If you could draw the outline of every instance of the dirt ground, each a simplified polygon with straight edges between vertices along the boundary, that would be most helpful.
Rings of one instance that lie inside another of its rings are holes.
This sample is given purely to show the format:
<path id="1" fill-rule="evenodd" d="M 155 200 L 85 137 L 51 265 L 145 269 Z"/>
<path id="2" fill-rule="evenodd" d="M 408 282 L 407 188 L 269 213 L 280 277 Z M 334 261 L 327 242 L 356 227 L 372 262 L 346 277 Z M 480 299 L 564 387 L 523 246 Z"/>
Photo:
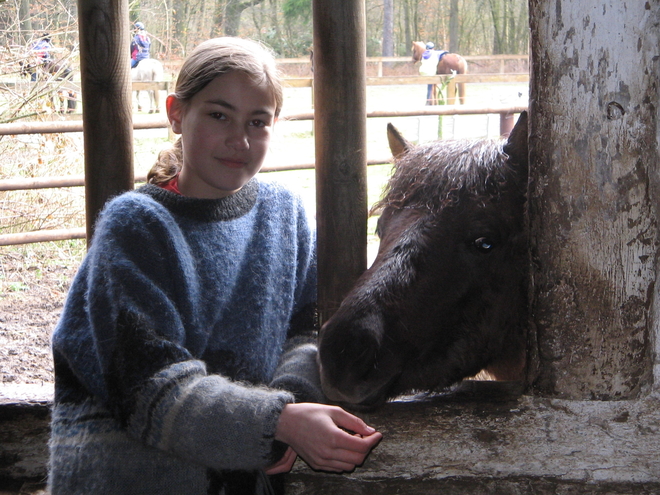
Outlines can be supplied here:
<path id="1" fill-rule="evenodd" d="M 53 382 L 53 365 L 50 347 L 50 337 L 59 317 L 69 285 L 77 269 L 77 264 L 73 262 L 63 264 L 25 265 L 18 253 L 1 253 L 0 266 L 3 282 L 0 294 L 0 385 L 41 384 Z"/>

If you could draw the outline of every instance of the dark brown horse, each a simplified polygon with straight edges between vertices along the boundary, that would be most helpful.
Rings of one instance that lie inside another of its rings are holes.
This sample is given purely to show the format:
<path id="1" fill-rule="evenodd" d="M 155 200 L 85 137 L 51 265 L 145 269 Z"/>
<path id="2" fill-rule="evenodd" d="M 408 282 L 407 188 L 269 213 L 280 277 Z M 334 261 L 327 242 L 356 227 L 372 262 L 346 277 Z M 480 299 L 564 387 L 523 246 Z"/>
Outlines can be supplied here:
<path id="1" fill-rule="evenodd" d="M 461 55 L 454 53 L 444 52 L 439 58 L 436 71 L 436 74 L 440 75 L 459 74 L 467 74 L 468 70 L 468 65 L 465 59 Z M 421 62 L 423 53 L 426 51 L 426 45 L 422 42 L 413 42 L 412 49 L 412 57 L 414 62 Z M 460 104 L 465 103 L 465 83 L 458 83 L 457 85 L 459 100 Z M 437 85 L 433 85 L 434 87 L 432 91 L 431 104 L 437 104 L 437 94 L 438 90 Z"/>
<path id="2" fill-rule="evenodd" d="M 319 361 L 323 389 L 330 400 L 359 408 L 374 407 L 395 396 L 418 390 L 441 390 L 484 369 L 496 380 L 520 380 L 525 366 L 525 336 L 527 276 L 527 246 L 524 216 L 528 174 L 527 143 L 527 115 L 523 112 L 507 141 L 481 140 L 450 140 L 415 146 L 405 141 L 393 127 L 388 127 L 391 148 L 396 159 L 394 172 L 383 198 L 374 208 L 382 209 L 377 228 L 380 239 L 379 252 L 371 267 L 362 275 L 336 312 L 322 327 L 319 338 Z"/>

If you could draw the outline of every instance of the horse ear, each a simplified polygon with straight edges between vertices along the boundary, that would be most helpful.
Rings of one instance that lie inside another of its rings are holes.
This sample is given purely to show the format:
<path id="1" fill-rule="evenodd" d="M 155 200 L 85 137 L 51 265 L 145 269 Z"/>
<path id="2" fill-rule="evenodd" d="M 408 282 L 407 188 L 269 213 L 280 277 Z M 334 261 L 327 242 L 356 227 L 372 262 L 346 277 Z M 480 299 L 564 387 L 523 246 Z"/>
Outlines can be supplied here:
<path id="1" fill-rule="evenodd" d="M 388 141 L 393 157 L 397 158 L 401 155 L 408 151 L 413 147 L 412 143 L 406 140 L 394 126 L 390 123 L 388 123 L 387 128 L 387 135 Z"/>
<path id="2" fill-rule="evenodd" d="M 506 143 L 503 148 L 503 151 L 510 157 L 512 162 L 526 166 L 528 163 L 528 116 L 527 111 L 523 111 L 511 132 Z"/>

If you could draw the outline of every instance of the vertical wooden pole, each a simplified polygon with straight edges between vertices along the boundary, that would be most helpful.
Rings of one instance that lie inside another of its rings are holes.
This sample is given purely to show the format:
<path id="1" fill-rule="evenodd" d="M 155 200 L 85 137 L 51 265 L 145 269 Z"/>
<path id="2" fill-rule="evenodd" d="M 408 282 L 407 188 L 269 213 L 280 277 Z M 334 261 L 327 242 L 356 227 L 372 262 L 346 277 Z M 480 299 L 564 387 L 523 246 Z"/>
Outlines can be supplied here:
<path id="1" fill-rule="evenodd" d="M 128 0 L 119 0 L 110 2 L 99 0 L 78 0 L 83 116 L 87 240 L 91 240 L 97 215 L 107 199 L 133 187 L 133 133 L 132 129 L 130 64 L 128 49 L 130 42 L 129 31 Z"/>
<path id="2" fill-rule="evenodd" d="M 317 210 L 319 277 L 319 306 L 321 322 L 326 321 L 334 312 L 359 275 L 366 269 L 367 252 L 366 247 L 367 204 L 366 183 L 366 65 L 365 10 L 364 0 L 313 0 L 314 28 L 314 83 Z"/>
<path id="3" fill-rule="evenodd" d="M 450 79 L 447 85 L 447 104 L 450 105 L 454 105 L 458 102 L 456 101 L 458 92 L 457 89 L 457 84 L 452 80 L 454 79 Z M 440 84 L 438 87 L 442 87 Z"/>

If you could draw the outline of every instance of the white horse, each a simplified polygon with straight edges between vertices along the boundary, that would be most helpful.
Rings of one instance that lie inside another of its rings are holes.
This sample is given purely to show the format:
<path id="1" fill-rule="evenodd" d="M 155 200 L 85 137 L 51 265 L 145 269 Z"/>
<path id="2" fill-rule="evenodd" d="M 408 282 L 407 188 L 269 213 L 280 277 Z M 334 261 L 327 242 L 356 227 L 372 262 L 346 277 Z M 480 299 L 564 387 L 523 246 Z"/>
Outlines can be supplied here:
<path id="1" fill-rule="evenodd" d="M 155 82 L 162 81 L 164 71 L 163 66 L 158 60 L 149 58 L 141 60 L 136 67 L 131 69 L 131 77 L 133 82 Z M 157 113 L 161 110 L 159 104 L 160 100 L 159 91 L 155 90 L 148 90 L 150 105 L 149 113 Z M 140 100 L 140 90 L 136 90 L 137 105 L 138 111 L 142 111 Z"/>

